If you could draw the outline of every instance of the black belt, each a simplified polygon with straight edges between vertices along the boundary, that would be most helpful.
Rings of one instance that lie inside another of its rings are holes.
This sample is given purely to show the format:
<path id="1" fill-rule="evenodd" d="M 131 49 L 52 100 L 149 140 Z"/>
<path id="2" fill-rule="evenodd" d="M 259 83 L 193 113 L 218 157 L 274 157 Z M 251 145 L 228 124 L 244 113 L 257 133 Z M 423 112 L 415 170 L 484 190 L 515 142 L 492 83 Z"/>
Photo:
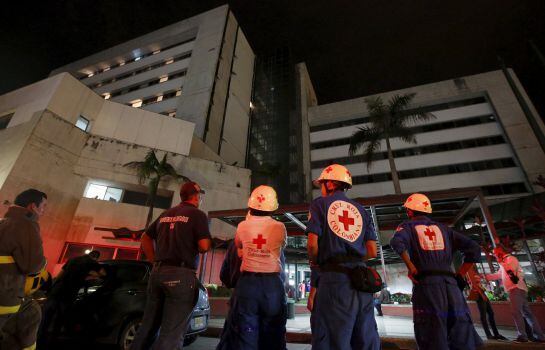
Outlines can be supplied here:
<path id="1" fill-rule="evenodd" d="M 191 266 L 185 262 L 178 262 L 170 260 L 164 260 L 160 261 L 156 261 L 154 262 L 154 266 L 158 266 L 156 267 L 163 266 L 182 267 L 194 270 L 193 266 Z"/>
<path id="2" fill-rule="evenodd" d="M 245 276 L 245 275 L 250 276 L 262 277 L 265 276 L 276 276 L 280 274 L 280 272 L 258 272 L 242 271 L 242 275 Z"/>

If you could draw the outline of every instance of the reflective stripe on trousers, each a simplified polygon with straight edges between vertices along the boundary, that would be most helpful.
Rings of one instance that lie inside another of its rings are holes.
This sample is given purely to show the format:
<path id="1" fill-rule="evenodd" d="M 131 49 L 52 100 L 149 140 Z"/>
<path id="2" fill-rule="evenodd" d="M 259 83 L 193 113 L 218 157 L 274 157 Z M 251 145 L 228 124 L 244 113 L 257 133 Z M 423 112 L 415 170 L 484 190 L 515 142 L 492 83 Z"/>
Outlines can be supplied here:
<path id="1" fill-rule="evenodd" d="M 10 264 L 15 263 L 15 261 L 13 257 L 11 256 L 0 256 L 0 264 Z"/>
<path id="2" fill-rule="evenodd" d="M 19 304 L 20 305 L 8 306 L 0 306 L 0 315 L 4 315 L 17 313 L 19 310 L 21 305 Z"/>

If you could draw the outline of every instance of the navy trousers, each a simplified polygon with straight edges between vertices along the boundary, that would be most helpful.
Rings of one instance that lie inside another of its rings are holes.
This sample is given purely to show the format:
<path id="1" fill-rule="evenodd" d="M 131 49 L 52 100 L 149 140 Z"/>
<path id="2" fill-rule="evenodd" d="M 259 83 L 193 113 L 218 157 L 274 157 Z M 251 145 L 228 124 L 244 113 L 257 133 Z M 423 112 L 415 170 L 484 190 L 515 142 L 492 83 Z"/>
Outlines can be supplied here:
<path id="1" fill-rule="evenodd" d="M 286 299 L 283 284 L 279 274 L 251 274 L 243 273 L 236 286 L 234 300 L 231 311 L 231 317 L 229 329 L 233 334 L 229 334 L 230 349 L 245 350 L 282 350 L 286 349 L 285 335 L 286 331 L 287 310 Z"/>
<path id="2" fill-rule="evenodd" d="M 351 287 L 349 278 L 346 274 L 334 272 L 322 272 L 320 278 L 311 319 L 312 335 L 312 350 L 328 350 L 332 349 L 341 350 L 379 350 L 381 345 L 374 316 L 374 309 L 373 294 L 357 291 Z"/>
<path id="3" fill-rule="evenodd" d="M 482 345 L 482 341 L 474 328 L 465 299 L 454 278 L 445 276 L 429 276 L 423 278 L 413 286 L 413 318 L 416 341 L 420 350 L 472 350 Z"/>

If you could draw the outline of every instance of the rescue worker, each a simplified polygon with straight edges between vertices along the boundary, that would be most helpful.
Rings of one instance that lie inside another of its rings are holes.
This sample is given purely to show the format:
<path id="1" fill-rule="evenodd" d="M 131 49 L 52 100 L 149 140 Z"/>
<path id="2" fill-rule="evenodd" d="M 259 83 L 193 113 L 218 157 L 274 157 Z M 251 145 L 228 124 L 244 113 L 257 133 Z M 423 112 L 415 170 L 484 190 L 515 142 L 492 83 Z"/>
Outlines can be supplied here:
<path id="1" fill-rule="evenodd" d="M 8 320 L 19 311 L 24 295 L 25 280 L 27 275 L 39 272 L 45 265 L 45 261 L 38 220 L 44 214 L 47 204 L 47 195 L 35 189 L 29 189 L 20 193 L 14 200 L 14 205 L 9 207 L 4 217 L 0 222 L 0 331 Z"/>
<path id="2" fill-rule="evenodd" d="M 497 245 L 494 249 L 494 253 L 501 268 L 496 273 L 488 274 L 484 276 L 488 281 L 501 279 L 504 289 L 508 292 L 512 315 L 517 329 L 518 338 L 514 341 L 522 343 L 528 342 L 529 338 L 525 321 L 527 322 L 535 336 L 535 342 L 541 343 L 545 343 L 545 334 L 542 330 L 538 320 L 532 313 L 527 300 L 527 286 L 524 280 L 524 273 L 517 258 L 508 252 L 506 248 L 502 245 Z"/>
<path id="3" fill-rule="evenodd" d="M 238 250 L 233 239 L 233 241 L 229 244 L 220 272 L 220 279 L 225 287 L 233 289 L 235 288 L 241 273 L 240 269 L 242 261 L 241 257 L 238 254 Z M 233 292 L 229 301 L 229 310 L 220 336 L 220 340 L 215 350 L 228 350 L 232 349 L 232 343 L 231 339 L 236 333 L 232 326 L 232 320 L 236 311 L 236 302 L 235 293 Z M 281 260 L 282 271 L 280 275 L 283 285 L 285 284 L 285 274 L 284 270 L 285 264 L 285 258 L 283 252 L 280 258 Z"/>
<path id="4" fill-rule="evenodd" d="M 309 221 L 306 231 L 308 238 L 308 251 L 312 273 L 312 286 L 315 291 L 311 290 L 309 306 L 311 310 L 312 350 L 331 349 L 379 349 L 381 345 L 373 312 L 373 294 L 362 290 L 361 286 L 351 283 L 351 274 L 366 268 L 365 260 L 373 258 L 377 256 L 376 235 L 370 216 L 362 206 L 346 196 L 345 191 L 352 187 L 351 173 L 343 166 L 334 164 L 324 169 L 314 184 L 321 187 L 322 196 L 313 200 L 310 206 Z M 314 273 L 315 265 L 319 265 L 320 273 Z"/>
<path id="5" fill-rule="evenodd" d="M 146 230 L 141 239 L 143 251 L 148 259 L 154 263 L 149 280 L 147 302 L 142 322 L 134 341 L 131 346 L 132 350 L 150 349 L 161 350 L 168 350 L 181 348 L 191 314 L 197 301 L 198 293 L 196 271 L 198 260 L 198 254 L 206 252 L 211 248 L 211 236 L 209 231 L 208 218 L 204 212 L 198 209 L 204 192 L 197 183 L 189 181 L 183 184 L 180 191 L 180 195 L 182 202 L 178 205 L 163 212 Z"/>
<path id="6" fill-rule="evenodd" d="M 105 275 L 104 270 L 98 262 L 101 253 L 97 251 L 92 251 L 87 254 L 70 259 L 64 265 L 60 273 L 56 278 L 44 304 L 42 321 L 39 332 L 39 343 L 40 347 L 51 347 L 60 335 L 62 328 L 65 324 L 68 314 L 70 308 L 76 300 L 79 292 L 81 288 L 87 289 L 87 281 L 90 279 L 96 279 Z"/>
<path id="7" fill-rule="evenodd" d="M 282 277 L 283 271 L 281 259 L 283 250 L 287 241 L 286 227 L 271 217 L 272 213 L 278 209 L 278 202 L 275 190 L 268 186 L 258 186 L 252 193 L 249 199 L 248 204 L 250 215 L 238 225 L 235 236 L 235 242 L 242 260 L 240 277 L 237 283 L 234 296 L 236 305 L 232 313 L 231 328 L 236 333 L 231 335 L 232 349 L 279 350 L 286 349 L 285 334 L 287 304 Z"/>
<path id="8" fill-rule="evenodd" d="M 468 297 L 468 300 L 476 301 L 479 312 L 482 327 L 486 335 L 487 339 L 504 340 L 502 341 L 509 340 L 501 335 L 497 329 L 493 310 L 490 301 L 485 292 L 485 288 L 481 285 L 481 276 L 473 271 L 471 271 L 467 274 L 471 290 Z M 488 327 L 490 322 L 490 328 Z M 492 333 L 490 330 L 491 327 Z"/>
<path id="9" fill-rule="evenodd" d="M 412 297 L 414 330 L 418 348 L 422 350 L 457 349 L 471 350 L 481 346 L 482 342 L 475 329 L 463 294 L 458 285 L 462 278 L 480 258 L 480 246 L 467 237 L 438 222 L 433 221 L 426 215 L 432 213 L 431 201 L 423 194 L 416 193 L 409 196 L 404 204 L 409 220 L 399 225 L 391 240 L 390 245 L 402 258 L 408 269 L 408 276 L 413 282 L 413 293 Z M 464 262 L 456 275 L 452 270 L 453 256 L 457 250 L 464 254 Z"/>
<path id="10" fill-rule="evenodd" d="M 37 274 L 29 275 L 26 279 L 24 293 L 25 291 L 25 297 L 18 312 L 6 322 L 2 330 L 0 349 L 21 350 L 32 350 L 36 348 L 37 335 L 42 313 L 41 308 L 37 301 L 33 298 L 34 293 L 51 282 L 51 276 L 47 271 L 45 267 Z"/>

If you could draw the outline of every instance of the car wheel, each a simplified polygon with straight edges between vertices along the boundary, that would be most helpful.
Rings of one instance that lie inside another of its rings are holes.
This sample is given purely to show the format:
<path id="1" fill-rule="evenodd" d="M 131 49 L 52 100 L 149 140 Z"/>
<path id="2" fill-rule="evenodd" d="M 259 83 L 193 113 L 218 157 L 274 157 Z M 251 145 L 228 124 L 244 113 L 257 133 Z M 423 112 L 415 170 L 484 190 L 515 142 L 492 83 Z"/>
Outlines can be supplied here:
<path id="1" fill-rule="evenodd" d="M 121 350 L 129 350 L 130 347 L 136 335 L 137 331 L 141 324 L 141 318 L 136 318 L 129 321 L 125 326 L 121 334 L 119 342 L 119 346 Z"/>
<path id="2" fill-rule="evenodd" d="M 184 338 L 183 346 L 185 347 L 190 345 L 195 342 L 198 336 L 196 335 L 189 335 Z"/>

